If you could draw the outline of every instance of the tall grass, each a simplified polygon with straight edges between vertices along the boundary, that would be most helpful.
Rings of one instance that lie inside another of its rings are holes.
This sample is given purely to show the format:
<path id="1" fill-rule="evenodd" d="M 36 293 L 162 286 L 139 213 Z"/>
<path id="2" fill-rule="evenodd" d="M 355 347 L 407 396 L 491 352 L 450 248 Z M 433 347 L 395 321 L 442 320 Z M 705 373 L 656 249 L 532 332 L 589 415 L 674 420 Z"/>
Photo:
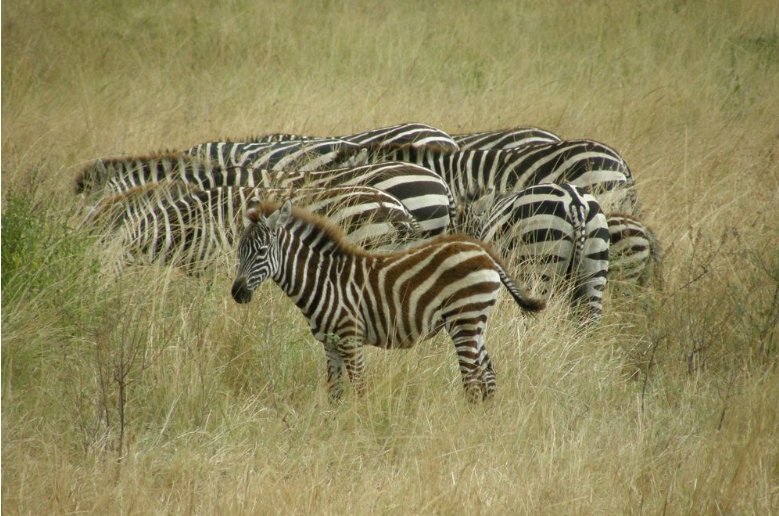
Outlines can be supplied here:
<path id="1" fill-rule="evenodd" d="M 355 2 L 93 2 L 30 1 L 2 3 L 2 510 L 15 513 L 372 513 L 775 513 L 779 511 L 779 331 L 779 8 L 771 0 L 734 2 L 489 2 L 473 9 L 459 2 L 397 2 L 377 7 Z M 567 138 L 597 138 L 621 151 L 636 175 L 643 215 L 664 244 L 666 287 L 663 291 L 610 283 L 604 321 L 597 329 L 578 331 L 559 300 L 530 321 L 504 298 L 489 329 L 487 344 L 498 372 L 498 396 L 483 407 L 464 402 L 453 347 L 443 334 L 408 351 L 368 350 L 368 392 L 332 406 L 324 393 L 324 358 L 300 314 L 273 284 L 264 285 L 250 306 L 238 306 L 229 298 L 230 264 L 196 278 L 163 268 L 130 268 L 119 278 L 102 268 L 102 247 L 88 231 L 74 229 L 80 205 L 71 182 L 78 168 L 94 157 L 186 147 L 206 139 L 274 131 L 336 135 L 402 121 L 422 121 L 453 132 L 528 124 L 548 128 Z"/>

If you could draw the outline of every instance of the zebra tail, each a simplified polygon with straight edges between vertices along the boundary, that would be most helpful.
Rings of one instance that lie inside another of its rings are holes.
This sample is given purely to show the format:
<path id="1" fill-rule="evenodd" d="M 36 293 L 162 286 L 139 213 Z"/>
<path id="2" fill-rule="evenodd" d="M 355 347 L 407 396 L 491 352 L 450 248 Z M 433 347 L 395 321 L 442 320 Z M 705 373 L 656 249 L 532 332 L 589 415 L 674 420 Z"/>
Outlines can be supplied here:
<path id="1" fill-rule="evenodd" d="M 569 268 L 569 277 L 575 277 L 583 259 L 584 251 L 584 247 L 587 235 L 585 215 L 585 205 L 581 202 L 576 202 L 571 208 L 570 216 L 573 222 L 574 230 L 573 254 Z"/>
<path id="2" fill-rule="evenodd" d="M 662 251 L 660 243 L 654 233 L 650 230 L 648 233 L 650 244 L 650 255 L 653 262 L 652 273 L 656 285 L 659 290 L 664 290 L 665 286 L 662 263 Z"/>
<path id="3" fill-rule="evenodd" d="M 498 273 L 503 284 L 512 296 L 517 304 L 524 310 L 530 312 L 537 312 L 545 308 L 547 302 L 542 298 L 537 298 L 533 297 L 523 289 L 518 286 L 502 267 L 498 267 Z"/>

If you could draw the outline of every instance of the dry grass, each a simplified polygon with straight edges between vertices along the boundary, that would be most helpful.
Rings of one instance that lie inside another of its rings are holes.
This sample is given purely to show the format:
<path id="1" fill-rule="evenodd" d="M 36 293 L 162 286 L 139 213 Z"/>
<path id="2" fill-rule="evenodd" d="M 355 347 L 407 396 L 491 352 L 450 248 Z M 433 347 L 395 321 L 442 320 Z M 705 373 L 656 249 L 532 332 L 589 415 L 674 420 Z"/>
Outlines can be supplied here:
<path id="1" fill-rule="evenodd" d="M 456 1 L 426 5 L 405 1 L 369 8 L 358 2 L 271 2 L 127 3 L 31 1 L 2 3 L 2 264 L 2 509 L 9 514 L 90 513 L 640 513 L 779 513 L 779 331 L 779 9 L 774 2 L 580 2 L 492 3 L 473 10 Z M 582 333 L 566 322 L 566 308 L 557 302 L 535 320 L 525 320 L 506 299 L 493 320 L 487 343 L 498 372 L 499 394 L 485 406 L 469 406 L 463 399 L 452 346 L 442 335 L 407 352 L 368 351 L 368 395 L 333 408 L 323 392 L 324 358 L 297 312 L 274 285 L 265 285 L 250 306 L 236 306 L 229 296 L 230 266 L 196 279 L 163 268 L 131 269 L 118 281 L 103 273 L 91 237 L 68 226 L 78 207 L 71 181 L 79 167 L 94 157 L 186 147 L 205 139 L 273 131 L 340 134 L 401 121 L 422 121 L 453 132 L 525 124 L 542 126 L 569 138 L 596 138 L 622 151 L 636 175 L 645 218 L 665 244 L 666 291 L 638 291 L 612 284 L 602 327 Z"/>

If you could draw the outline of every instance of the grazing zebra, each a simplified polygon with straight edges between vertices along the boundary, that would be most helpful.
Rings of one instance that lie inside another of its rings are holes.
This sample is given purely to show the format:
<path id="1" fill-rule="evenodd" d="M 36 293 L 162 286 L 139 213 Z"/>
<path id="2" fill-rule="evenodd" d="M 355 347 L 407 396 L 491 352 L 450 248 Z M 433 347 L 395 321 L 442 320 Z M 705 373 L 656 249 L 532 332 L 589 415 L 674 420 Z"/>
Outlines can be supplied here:
<path id="1" fill-rule="evenodd" d="M 482 219 L 477 237 L 486 242 L 495 242 L 505 257 L 513 257 L 513 262 L 519 264 L 523 271 L 531 271 L 541 276 L 539 286 L 543 296 L 548 296 L 554 285 L 565 285 L 571 288 L 572 304 L 584 321 L 598 321 L 602 312 L 602 297 L 609 269 L 609 227 L 598 203 L 591 195 L 582 193 L 573 185 L 541 184 L 499 198 Z"/>
<path id="2" fill-rule="evenodd" d="M 543 300 L 531 298 L 510 279 L 499 259 L 482 243 L 464 236 L 443 236 L 407 250 L 391 254 L 371 254 L 346 242 L 341 233 L 324 219 L 295 208 L 288 202 L 281 207 L 266 204 L 247 212 L 246 226 L 238 244 L 238 267 L 231 293 L 237 303 L 247 303 L 261 282 L 270 277 L 289 296 L 307 318 L 314 337 L 324 345 L 327 361 L 327 384 L 334 399 L 341 395 L 341 380 L 345 369 L 358 393 L 363 391 L 364 344 L 387 348 L 407 348 L 445 328 L 454 341 L 464 388 L 469 400 L 476 401 L 492 396 L 496 388 L 495 372 L 484 345 L 484 331 L 502 282 L 522 309 L 533 312 L 544 308 Z"/>
<path id="3" fill-rule="evenodd" d="M 451 136 L 462 150 L 506 150 L 523 147 L 529 145 L 560 142 L 561 138 L 546 130 L 534 127 L 518 127 L 507 129 L 486 131 L 470 133 L 455 134 Z"/>
<path id="4" fill-rule="evenodd" d="M 306 186 L 322 188 L 333 186 L 371 186 L 395 196 L 412 214 L 423 230 L 423 236 L 433 236 L 444 232 L 456 218 L 456 206 L 453 195 L 448 186 L 439 175 L 423 167 L 408 163 L 381 163 L 349 168 L 307 172 L 299 171 L 270 171 L 255 167 L 222 167 L 211 161 L 191 156 L 170 153 L 147 157 L 106 159 L 98 161 L 83 170 L 76 181 L 78 191 L 88 191 L 97 186 L 111 194 L 121 193 L 151 183 L 170 181 L 188 183 L 202 190 L 225 186 L 262 186 L 266 188 L 300 188 Z"/>
<path id="5" fill-rule="evenodd" d="M 347 187 L 283 189 L 270 189 L 246 187 L 219 187 L 206 190 L 197 190 L 181 195 L 150 195 L 145 204 L 138 205 L 127 203 L 118 239 L 124 252 L 123 263 L 149 263 L 178 266 L 190 272 L 197 272 L 205 269 L 231 249 L 239 234 L 238 224 L 243 213 L 252 206 L 266 200 L 288 199 L 312 212 L 328 218 L 345 232 L 345 239 L 355 244 L 378 249 L 394 249 L 407 240 L 415 238 L 421 231 L 413 217 L 399 201 L 385 192 L 369 187 Z"/>
<path id="6" fill-rule="evenodd" d="M 661 246 L 653 232 L 642 222 L 632 215 L 613 213 L 606 216 L 610 235 L 610 247 L 609 251 L 610 273 L 610 278 L 636 283 L 642 286 L 646 285 L 650 280 L 654 279 L 658 287 L 663 288 Z"/>
<path id="7" fill-rule="evenodd" d="M 541 145 L 532 145 L 512 150 L 474 150 L 446 153 L 433 150 L 406 148 L 374 152 L 368 157 L 371 162 L 384 160 L 412 162 L 426 167 L 443 176 L 459 203 L 466 203 L 490 193 L 505 194 L 532 185 L 547 183 L 570 183 L 595 196 L 605 211 L 634 212 L 636 200 L 634 180 L 631 172 L 623 158 L 614 150 L 600 143 L 588 140 L 571 140 Z"/>

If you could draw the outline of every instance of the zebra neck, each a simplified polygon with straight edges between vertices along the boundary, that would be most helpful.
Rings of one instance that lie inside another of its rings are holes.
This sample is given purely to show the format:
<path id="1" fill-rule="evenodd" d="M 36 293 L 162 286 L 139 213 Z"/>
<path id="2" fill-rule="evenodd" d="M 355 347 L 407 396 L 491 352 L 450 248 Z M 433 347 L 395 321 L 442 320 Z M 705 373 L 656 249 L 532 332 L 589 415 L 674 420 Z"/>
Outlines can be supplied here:
<path id="1" fill-rule="evenodd" d="M 342 284 L 348 280 L 355 256 L 345 251 L 335 241 L 328 239 L 330 235 L 325 232 L 312 231 L 302 234 L 286 229 L 279 238 L 280 248 L 280 257 L 279 266 L 273 279 L 303 312 L 307 317 L 321 307 L 321 293 L 341 291 Z"/>

